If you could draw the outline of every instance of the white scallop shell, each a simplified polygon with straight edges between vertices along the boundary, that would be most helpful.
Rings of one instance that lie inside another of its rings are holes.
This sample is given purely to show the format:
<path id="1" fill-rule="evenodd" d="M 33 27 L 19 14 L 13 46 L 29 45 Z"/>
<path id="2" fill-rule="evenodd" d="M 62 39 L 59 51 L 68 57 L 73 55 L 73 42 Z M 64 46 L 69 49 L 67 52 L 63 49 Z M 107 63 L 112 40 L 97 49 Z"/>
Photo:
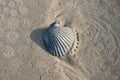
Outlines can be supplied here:
<path id="1" fill-rule="evenodd" d="M 74 42 L 74 35 L 72 29 L 69 27 L 63 27 L 59 26 L 59 25 L 56 21 L 55 24 L 54 22 L 43 35 L 43 39 L 45 43 L 47 51 L 51 54 L 55 56 L 61 56 L 66 54 L 67 53 L 68 53 L 72 46 Z"/>

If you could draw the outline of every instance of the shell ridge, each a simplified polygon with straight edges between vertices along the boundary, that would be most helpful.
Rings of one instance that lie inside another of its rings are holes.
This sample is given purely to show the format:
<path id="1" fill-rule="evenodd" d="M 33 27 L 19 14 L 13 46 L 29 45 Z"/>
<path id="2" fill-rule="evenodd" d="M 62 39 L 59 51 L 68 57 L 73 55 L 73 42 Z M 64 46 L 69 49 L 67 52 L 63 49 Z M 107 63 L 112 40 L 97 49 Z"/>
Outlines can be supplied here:
<path id="1" fill-rule="evenodd" d="M 56 45 L 61 46 L 60 45 L 57 38 L 55 34 L 56 32 L 51 34 L 53 35 L 49 38 L 53 39 L 53 40 L 52 44 L 55 44 L 53 46 L 53 50 L 55 50 L 55 51 L 54 55 L 57 56 L 61 56 L 59 55 L 60 53 L 60 49 L 56 47 L 58 46 Z M 52 36 L 53 36 L 53 37 L 52 38 Z M 58 44 L 56 44 L 56 43 L 57 43 Z M 50 43 L 50 45 L 51 45 L 51 44 Z"/>
<path id="2" fill-rule="evenodd" d="M 74 36 L 73 34 L 71 35 L 72 38 L 69 37 L 71 36 L 67 37 L 65 38 L 69 39 L 69 41 L 72 45 L 74 42 L 74 37 L 73 37 L 72 36 Z M 70 34 L 70 33 L 69 32 L 69 34 Z"/>
<path id="3" fill-rule="evenodd" d="M 75 39 L 74 34 L 72 29 L 68 27 L 59 27 L 61 26 L 56 27 L 56 23 L 57 24 L 56 22 L 54 25 L 49 28 L 48 29 L 43 35 L 43 39 L 45 43 L 45 45 L 49 53 L 55 56 L 62 56 L 69 52 L 69 51 L 72 47 L 74 43 Z"/>
<path id="4" fill-rule="evenodd" d="M 56 35 L 54 39 L 56 39 L 54 41 L 56 42 L 54 42 L 56 47 L 55 52 L 56 50 L 56 54 L 54 55 L 59 56 L 59 52 L 60 52 L 58 48 L 56 43 L 58 43 L 59 43 L 56 37 Z M 58 45 L 59 45 L 60 44 L 58 44 Z"/>
<path id="5" fill-rule="evenodd" d="M 62 52 L 62 54 L 63 56 L 66 52 L 67 54 L 68 49 L 69 51 L 69 46 L 67 42 L 64 42 L 64 39 L 61 37 L 60 41 L 61 39 L 61 45 L 62 49 L 64 52 Z"/>
<path id="6" fill-rule="evenodd" d="M 61 33 L 60 33 L 62 37 L 63 35 L 62 39 L 63 38 L 69 47 L 71 47 L 71 44 L 74 42 L 72 41 L 71 43 L 70 39 L 69 39 L 66 37 Z M 69 41 L 69 42 L 68 43 L 68 41 Z M 70 44 L 69 45 L 69 43 L 70 43 Z"/>
<path id="7" fill-rule="evenodd" d="M 66 33 L 64 30 L 61 32 L 70 36 L 66 37 L 67 38 L 71 40 L 73 40 L 73 38 L 69 38 L 73 36 L 73 33 L 71 36 L 70 34 L 73 32 L 70 30 L 69 29 L 70 33 Z"/>
<path id="8" fill-rule="evenodd" d="M 60 44 L 58 43 L 60 43 L 58 38 L 55 34 L 57 33 L 57 30 L 54 34 L 55 38 L 54 36 L 55 41 L 54 39 L 55 43 L 54 41 L 56 48 L 56 53 L 57 51 L 56 55 L 59 56 L 60 56 L 60 49 L 57 47 L 60 47 Z"/>
<path id="9" fill-rule="evenodd" d="M 51 38 L 55 36 L 51 36 L 51 33 L 49 33 L 49 38 L 50 36 L 49 40 L 50 39 L 49 43 L 50 42 L 49 46 L 50 45 L 49 50 L 49 52 L 52 52 L 50 53 L 54 55 L 53 52 L 54 54 L 54 44 L 53 44 L 53 47 L 51 44 L 51 43 L 54 43 L 54 41 L 55 40 Z M 53 48 L 52 50 L 51 48 L 52 48 Z"/>
<path id="10" fill-rule="evenodd" d="M 55 33 L 59 36 L 56 36 L 58 41 L 59 41 L 59 47 L 61 51 L 60 53 L 62 56 L 64 52 L 62 48 L 63 47 L 62 44 L 64 42 L 60 42 L 63 40 L 61 40 L 58 32 Z"/>
<path id="11" fill-rule="evenodd" d="M 64 55 L 64 53 L 66 53 L 69 48 L 64 44 L 64 40 L 63 41 L 61 36 L 60 33 L 57 33 L 58 36 L 57 37 L 60 38 L 58 39 L 60 43 L 61 47 L 60 47 L 62 51 L 62 55 Z M 68 49 L 66 50 L 65 47 Z M 63 47 L 63 44 L 65 47 Z M 59 39 L 60 39 L 60 40 Z"/>
<path id="12" fill-rule="evenodd" d="M 61 41 L 61 47 L 62 47 L 64 52 L 66 52 L 68 51 L 64 48 L 67 48 L 68 50 L 68 48 L 65 44 L 63 40 L 62 39 L 64 38 L 60 37 L 62 38 Z M 64 44 L 65 47 L 63 47 Z"/>
<path id="13" fill-rule="evenodd" d="M 56 52 L 58 54 L 56 50 L 57 50 L 56 47 L 55 42 L 57 41 L 54 40 L 53 44 L 55 48 L 54 47 L 55 53 L 54 54 L 56 57 Z"/>
<path id="14" fill-rule="evenodd" d="M 61 32 L 62 34 L 69 42 L 72 42 L 70 41 L 74 39 L 71 38 L 71 34 L 70 36 L 71 33 L 67 33 L 63 31 Z M 67 34 L 65 35 L 64 36 L 63 34 Z M 66 38 L 66 36 L 67 36 L 67 37 Z"/>
<path id="15" fill-rule="evenodd" d="M 70 34 L 72 31 L 70 28 L 66 27 L 63 29 L 62 28 L 62 32 L 63 32 L 68 35 L 70 36 L 72 34 Z M 69 33 L 68 34 L 68 32 L 69 32 Z"/>
<path id="16" fill-rule="evenodd" d="M 68 42 L 69 41 L 66 41 L 64 36 L 60 33 L 59 32 L 59 37 L 60 35 L 62 39 L 66 42 L 67 46 L 64 44 L 67 48 L 68 50 L 70 46 Z M 63 43 L 64 43 L 64 42 L 63 41 Z"/>
<path id="17" fill-rule="evenodd" d="M 55 42 L 56 42 L 53 38 L 53 42 L 52 42 L 54 49 L 53 47 L 54 51 L 54 54 L 52 55 L 56 56 L 55 52 L 56 53 L 57 53 L 56 48 Z M 55 38 L 55 36 L 52 37 Z M 50 45 L 51 45 L 51 44 L 50 43 Z"/>
<path id="18" fill-rule="evenodd" d="M 71 43 L 70 40 L 71 39 L 69 39 L 62 34 L 64 33 L 60 33 L 61 35 L 59 36 L 63 36 L 62 37 L 65 41 Z M 68 43 L 66 44 L 70 45 Z"/>
<path id="19" fill-rule="evenodd" d="M 63 50 L 60 48 L 63 48 L 64 50 L 64 52 L 61 53 L 64 55 L 64 53 L 67 53 L 68 49 L 69 51 L 72 46 L 72 43 L 68 42 L 65 36 L 59 31 L 57 33 L 57 31 L 53 34 L 56 34 L 57 40 L 58 40 L 60 44 L 59 43 L 60 47 L 59 45 L 60 50 Z M 66 46 L 66 50 L 65 51 L 65 46 L 64 48 L 63 45 Z M 60 40 L 59 41 L 59 39 L 60 39 Z M 64 43 L 64 41 L 65 41 L 65 42 Z M 69 45 L 69 43 L 70 43 L 70 44 Z"/>
<path id="20" fill-rule="evenodd" d="M 47 33 L 49 32 L 46 32 L 45 34 L 44 32 L 43 39 L 45 43 L 47 51 L 48 50 L 48 46 L 46 45 L 49 45 L 48 42 L 49 44 L 48 39 L 48 34 Z"/>

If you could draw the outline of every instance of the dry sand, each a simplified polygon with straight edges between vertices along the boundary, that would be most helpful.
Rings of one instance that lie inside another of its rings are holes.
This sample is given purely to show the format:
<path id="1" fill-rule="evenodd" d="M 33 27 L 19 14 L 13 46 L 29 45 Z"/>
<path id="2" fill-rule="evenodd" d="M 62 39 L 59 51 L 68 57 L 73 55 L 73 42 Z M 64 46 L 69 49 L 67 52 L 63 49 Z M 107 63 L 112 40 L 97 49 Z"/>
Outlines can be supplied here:
<path id="1" fill-rule="evenodd" d="M 120 0 L 0 0 L 0 80 L 120 80 Z M 79 34 L 79 47 L 75 53 L 74 56 L 70 55 L 63 57 L 58 58 L 51 55 L 45 50 L 45 47 L 41 36 L 44 31 L 50 24 L 58 19 L 61 23 L 66 25 L 71 26 L 77 29 Z"/>

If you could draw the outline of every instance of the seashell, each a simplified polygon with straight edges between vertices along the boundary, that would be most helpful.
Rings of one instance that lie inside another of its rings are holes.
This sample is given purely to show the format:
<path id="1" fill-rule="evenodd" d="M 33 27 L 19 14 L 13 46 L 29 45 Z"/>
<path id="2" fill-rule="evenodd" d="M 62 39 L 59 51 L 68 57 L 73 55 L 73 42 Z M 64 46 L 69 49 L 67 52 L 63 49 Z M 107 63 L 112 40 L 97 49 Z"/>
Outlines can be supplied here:
<path id="1" fill-rule="evenodd" d="M 47 50 L 49 53 L 55 56 L 62 56 L 69 52 L 74 42 L 74 35 L 72 29 L 69 27 L 64 27 L 60 26 L 58 22 L 53 22 L 55 23 L 51 24 L 49 28 L 47 29 L 45 33 L 43 33 L 43 36 L 42 36 Z"/>

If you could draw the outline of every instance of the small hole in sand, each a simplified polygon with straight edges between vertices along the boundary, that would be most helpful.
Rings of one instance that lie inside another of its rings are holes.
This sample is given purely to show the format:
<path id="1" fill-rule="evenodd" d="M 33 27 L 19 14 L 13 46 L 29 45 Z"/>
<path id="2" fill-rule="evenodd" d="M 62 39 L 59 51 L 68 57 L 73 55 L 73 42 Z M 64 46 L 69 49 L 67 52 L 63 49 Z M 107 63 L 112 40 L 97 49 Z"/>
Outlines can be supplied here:
<path id="1" fill-rule="evenodd" d="M 78 48 L 78 46 L 75 47 Z"/>
<path id="2" fill-rule="evenodd" d="M 77 36 L 80 34 L 76 33 Z"/>
<path id="3" fill-rule="evenodd" d="M 75 52 L 76 52 L 75 48 L 74 51 Z"/>
<path id="4" fill-rule="evenodd" d="M 79 44 L 79 42 L 76 43 Z"/>
<path id="5" fill-rule="evenodd" d="M 76 58 L 77 56 L 78 55 L 74 55 L 72 56 Z"/>
<path id="6" fill-rule="evenodd" d="M 78 41 L 79 40 L 79 36 L 77 36 Z"/>

